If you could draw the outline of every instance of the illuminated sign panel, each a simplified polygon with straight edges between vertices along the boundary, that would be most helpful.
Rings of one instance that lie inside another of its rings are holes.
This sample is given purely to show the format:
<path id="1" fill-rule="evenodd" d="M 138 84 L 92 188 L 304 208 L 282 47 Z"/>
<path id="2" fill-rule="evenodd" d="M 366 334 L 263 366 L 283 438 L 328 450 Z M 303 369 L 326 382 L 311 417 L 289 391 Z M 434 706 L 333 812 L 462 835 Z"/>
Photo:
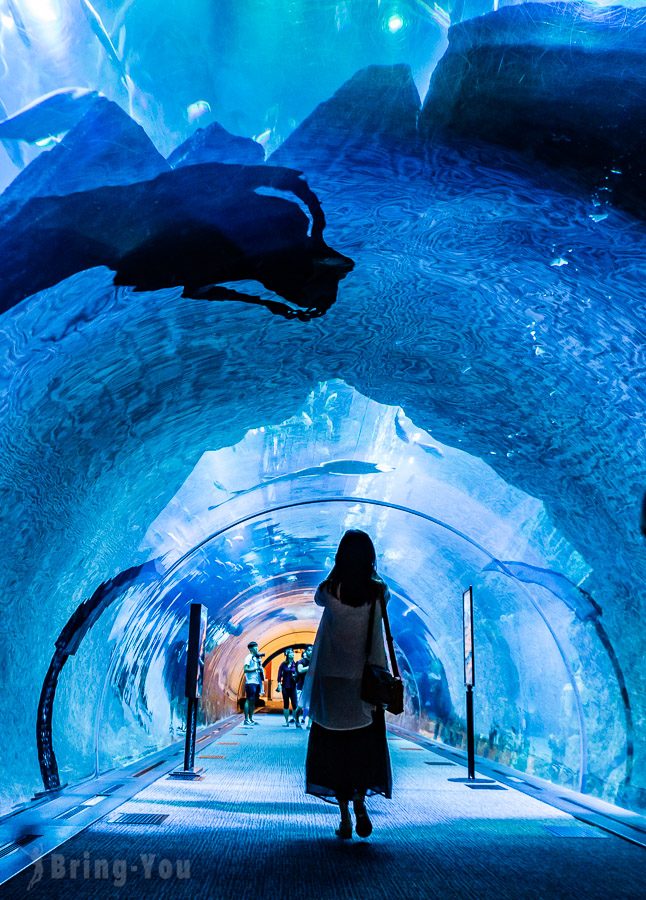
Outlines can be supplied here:
<path id="1" fill-rule="evenodd" d="M 472 587 L 470 586 L 463 594 L 463 625 L 464 647 L 464 679 L 465 685 L 473 687 L 475 683 L 474 647 L 473 626 L 473 604 Z"/>
<path id="2" fill-rule="evenodd" d="M 190 611 L 189 632 L 185 692 L 186 697 L 196 699 L 201 696 L 202 688 L 207 622 L 207 607 L 200 604 L 191 604 Z"/>

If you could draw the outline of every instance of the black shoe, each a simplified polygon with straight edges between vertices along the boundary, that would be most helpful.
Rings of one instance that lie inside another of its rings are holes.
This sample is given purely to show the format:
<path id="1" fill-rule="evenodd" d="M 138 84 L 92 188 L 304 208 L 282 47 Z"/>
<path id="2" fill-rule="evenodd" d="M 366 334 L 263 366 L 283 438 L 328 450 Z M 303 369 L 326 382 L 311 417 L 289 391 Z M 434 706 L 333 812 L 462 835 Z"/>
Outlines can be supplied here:
<path id="1" fill-rule="evenodd" d="M 356 820 L 355 829 L 358 836 L 364 838 L 369 837 L 372 832 L 373 828 L 371 821 L 368 815 L 367 811 L 365 807 L 361 810 L 355 810 L 355 814 Z"/>
<path id="2" fill-rule="evenodd" d="M 344 822 L 342 819 L 339 826 L 335 831 L 335 833 L 339 838 L 344 839 L 352 839 L 352 825 L 351 821 Z"/>

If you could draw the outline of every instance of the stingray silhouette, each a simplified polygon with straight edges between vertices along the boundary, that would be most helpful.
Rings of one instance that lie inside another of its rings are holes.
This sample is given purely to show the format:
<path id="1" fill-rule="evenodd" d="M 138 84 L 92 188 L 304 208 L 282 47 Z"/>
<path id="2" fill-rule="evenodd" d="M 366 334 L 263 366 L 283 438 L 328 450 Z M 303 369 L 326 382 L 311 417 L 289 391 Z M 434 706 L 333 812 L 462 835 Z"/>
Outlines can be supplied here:
<path id="1" fill-rule="evenodd" d="M 103 187 L 59 197 L 32 198 L 0 227 L 0 310 L 5 311 L 26 298 L 82 270 L 104 265 L 115 272 L 114 283 L 143 291 L 182 286 L 184 297 L 211 300 L 231 299 L 262 304 L 275 313 L 306 319 L 323 314 L 336 300 L 339 282 L 353 267 L 353 261 L 329 247 L 322 238 L 326 222 L 318 199 L 297 170 L 273 166 L 249 166 L 213 163 L 185 167 L 162 174 L 151 180 L 123 186 Z M 231 282 L 255 280 L 279 297 L 268 298 L 229 287 Z"/>

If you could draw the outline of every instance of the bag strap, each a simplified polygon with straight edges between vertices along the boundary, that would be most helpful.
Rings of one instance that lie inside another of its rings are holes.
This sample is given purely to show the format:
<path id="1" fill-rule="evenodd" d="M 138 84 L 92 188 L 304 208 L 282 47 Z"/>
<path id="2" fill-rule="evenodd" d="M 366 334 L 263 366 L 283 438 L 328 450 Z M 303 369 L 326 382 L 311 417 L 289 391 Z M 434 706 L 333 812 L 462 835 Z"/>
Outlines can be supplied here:
<path id="1" fill-rule="evenodd" d="M 392 673 L 395 678 L 400 678 L 400 674 L 396 658 L 389 620 L 386 607 L 384 593 L 380 592 L 379 597 L 389 653 L 391 663 Z M 376 598 L 372 601 L 370 612 L 366 648 L 366 659 L 368 661 L 372 647 L 372 640 L 374 628 L 374 622 L 376 603 Z"/>
<path id="2" fill-rule="evenodd" d="M 372 646 L 372 640 L 374 625 L 374 620 L 376 601 L 375 597 L 371 602 L 371 607 L 369 617 L 366 646 L 365 654 L 366 658 L 366 662 L 369 659 Z"/>
<path id="3" fill-rule="evenodd" d="M 394 645 L 390 628 L 389 618 L 387 612 L 385 600 L 383 593 L 381 593 L 380 598 L 382 613 L 391 663 L 392 669 L 392 673 L 395 678 L 400 678 L 400 674 L 394 649 Z"/>

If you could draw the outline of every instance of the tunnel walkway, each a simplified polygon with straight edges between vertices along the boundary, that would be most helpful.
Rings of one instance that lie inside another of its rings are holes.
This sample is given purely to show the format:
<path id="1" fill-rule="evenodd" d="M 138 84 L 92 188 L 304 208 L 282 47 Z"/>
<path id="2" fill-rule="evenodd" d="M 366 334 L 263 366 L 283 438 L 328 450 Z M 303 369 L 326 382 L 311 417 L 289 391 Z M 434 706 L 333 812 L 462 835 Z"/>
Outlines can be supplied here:
<path id="1" fill-rule="evenodd" d="M 393 733 L 389 736 L 394 778 L 394 799 L 373 798 L 368 802 L 375 829 L 370 840 L 341 841 L 333 835 L 339 819 L 335 807 L 303 794 L 303 771 L 308 731 L 283 727 L 282 715 L 260 715 L 257 728 L 236 727 L 199 746 L 196 764 L 205 768 L 203 780 L 189 782 L 160 777 L 112 812 L 0 887 L 0 897 L 102 897 L 244 898 L 261 895 L 276 898 L 425 898 L 429 897 L 540 898 L 583 896 L 587 898 L 629 898 L 643 896 L 639 873 L 646 860 L 643 849 L 502 784 L 484 779 L 474 788 L 464 784 L 465 769 L 447 758 Z M 123 820 L 132 813 L 136 822 Z"/>

